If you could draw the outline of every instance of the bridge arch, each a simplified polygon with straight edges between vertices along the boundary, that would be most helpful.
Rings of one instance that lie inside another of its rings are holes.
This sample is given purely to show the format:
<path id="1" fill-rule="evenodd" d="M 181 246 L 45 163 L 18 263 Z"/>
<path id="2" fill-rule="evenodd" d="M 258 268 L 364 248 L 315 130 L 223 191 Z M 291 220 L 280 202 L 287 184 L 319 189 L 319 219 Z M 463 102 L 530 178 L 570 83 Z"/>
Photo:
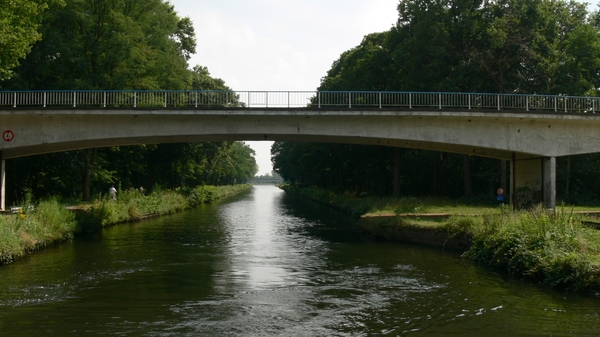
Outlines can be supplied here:
<path id="1" fill-rule="evenodd" d="M 136 92 L 0 92 L 0 116 L 3 139 L 0 143 L 1 160 L 30 155 L 87 148 L 157 143 L 232 140 L 267 140 L 350 143 L 422 149 L 482 156 L 511 161 L 511 191 L 527 191 L 540 194 L 547 207 L 555 207 L 555 157 L 597 152 L 600 147 L 600 137 L 596 131 L 600 125 L 600 114 L 595 114 L 597 103 L 596 98 L 533 95 L 529 96 L 488 94 L 336 92 L 332 93 L 306 92 Z M 164 96 L 157 106 L 145 106 L 144 99 L 151 94 L 153 102 Z M 113 95 L 126 95 L 128 102 L 116 104 Z M 203 105 L 199 97 L 208 93 L 213 101 Z M 2 165 L 0 181 L 4 187 L 4 169 Z M 177 96 L 170 100 L 179 104 L 168 103 L 171 94 Z M 512 193 L 511 200 L 515 204 L 516 193 Z M 227 106 L 234 100 L 237 106 Z M 248 98 L 246 102 L 239 102 L 244 97 Z"/>

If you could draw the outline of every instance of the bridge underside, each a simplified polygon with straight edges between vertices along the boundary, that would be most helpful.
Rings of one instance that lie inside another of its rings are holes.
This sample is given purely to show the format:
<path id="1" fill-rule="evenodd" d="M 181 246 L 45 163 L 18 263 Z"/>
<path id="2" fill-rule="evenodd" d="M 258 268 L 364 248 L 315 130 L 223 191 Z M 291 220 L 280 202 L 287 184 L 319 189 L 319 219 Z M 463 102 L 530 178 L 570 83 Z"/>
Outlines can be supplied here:
<path id="1" fill-rule="evenodd" d="M 1 160 L 45 153 L 91 148 L 144 144 L 236 140 L 260 140 L 347 143 L 421 149 L 497 158 L 511 162 L 510 200 L 517 208 L 543 201 L 546 207 L 555 207 L 555 158 L 560 156 L 596 152 L 600 145 L 600 137 L 596 131 L 600 125 L 600 119 L 591 114 L 572 115 L 505 112 L 477 112 L 397 110 L 342 110 L 278 109 L 198 110 L 190 109 L 172 110 L 141 110 L 135 109 L 121 110 L 99 109 L 81 110 L 75 109 L 55 110 L 40 109 L 36 110 L 0 111 L 3 127 L 14 133 L 14 139 L 0 143 Z M 4 187 L 4 170 L 3 165 L 0 180 Z"/>

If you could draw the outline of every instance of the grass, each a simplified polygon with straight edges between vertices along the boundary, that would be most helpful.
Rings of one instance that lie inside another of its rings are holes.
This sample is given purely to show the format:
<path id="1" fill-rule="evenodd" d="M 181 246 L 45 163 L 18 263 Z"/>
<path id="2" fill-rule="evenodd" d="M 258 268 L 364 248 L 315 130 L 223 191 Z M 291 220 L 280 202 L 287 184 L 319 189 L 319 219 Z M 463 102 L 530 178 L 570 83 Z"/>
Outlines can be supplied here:
<path id="1" fill-rule="evenodd" d="M 49 199 L 41 202 L 30 211 L 29 204 L 23 207 L 24 211 L 18 214 L 7 216 L 0 216 L 0 264 L 9 263 L 15 259 L 54 243 L 65 240 L 71 239 L 76 228 L 75 215 L 69 211 L 55 199 Z"/>
<path id="2" fill-rule="evenodd" d="M 96 200 L 91 204 L 75 206 L 75 212 L 69 210 L 55 198 L 48 199 L 34 206 L 30 200 L 24 201 L 23 213 L 4 216 L 0 216 L 0 264 L 10 263 L 26 254 L 31 253 L 46 246 L 62 241 L 72 239 L 75 233 L 96 231 L 104 227 L 126 222 L 137 221 L 145 217 L 169 214 L 193 207 L 199 204 L 212 202 L 222 197 L 249 189 L 252 185 L 237 185 L 233 186 L 200 186 L 196 188 L 179 191 L 169 191 L 156 188 L 149 195 L 144 195 L 136 189 L 126 190 L 119 194 L 117 200 L 112 200 L 107 196 Z"/>
<path id="3" fill-rule="evenodd" d="M 468 233 L 472 235 L 472 247 L 463 255 L 480 263 L 503 269 L 514 275 L 526 277 L 550 286 L 574 290 L 600 289 L 600 231 L 585 226 L 582 222 L 582 217 L 572 210 L 564 207 L 552 211 L 548 211 L 539 206 L 528 211 L 514 212 L 504 208 L 488 213 L 479 219 L 472 217 L 453 217 L 443 225 L 452 233 Z"/>
<path id="4" fill-rule="evenodd" d="M 289 185 L 282 185 L 282 189 L 291 193 L 303 196 L 320 203 L 326 204 L 348 213 L 357 218 L 364 214 L 414 214 L 433 213 L 455 215 L 476 215 L 496 209 L 498 206 L 468 204 L 453 200 L 438 198 L 420 198 L 408 197 L 398 198 L 386 197 L 382 198 L 378 197 L 358 197 L 352 194 L 337 194 L 330 191 L 312 187 L 306 187 L 300 188 Z"/>

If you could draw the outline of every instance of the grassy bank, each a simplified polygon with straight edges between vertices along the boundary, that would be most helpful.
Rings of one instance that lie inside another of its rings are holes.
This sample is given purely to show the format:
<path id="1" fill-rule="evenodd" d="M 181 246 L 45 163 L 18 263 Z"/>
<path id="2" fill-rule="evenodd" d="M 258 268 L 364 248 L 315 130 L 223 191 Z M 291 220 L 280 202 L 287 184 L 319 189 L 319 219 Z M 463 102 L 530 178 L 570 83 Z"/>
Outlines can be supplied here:
<path id="1" fill-rule="evenodd" d="M 450 234 L 467 233 L 471 236 L 472 245 L 463 255 L 477 262 L 499 268 L 519 277 L 531 279 L 545 285 L 577 291 L 584 290 L 600 290 L 600 231 L 590 228 L 582 223 L 582 217 L 565 207 L 546 212 L 541 206 L 532 210 L 517 212 L 502 208 L 479 217 L 455 216 L 444 222 L 443 226 Z"/>
<path id="2" fill-rule="evenodd" d="M 336 195 L 330 192 L 316 189 L 300 189 L 287 186 L 283 190 L 301 195 L 351 214 L 356 217 L 370 212 L 369 220 L 360 222 L 371 235 L 389 240 L 401 240 L 443 246 L 452 245 L 463 248 L 463 256 L 479 263 L 505 270 L 516 277 L 530 279 L 549 286 L 576 291 L 600 291 L 600 231 L 584 225 L 582 216 L 573 212 L 573 208 L 563 207 L 550 212 L 540 207 L 528 211 L 514 212 L 507 207 L 471 206 L 434 199 L 427 200 L 410 198 L 399 199 L 383 198 L 359 198 L 349 195 Z"/>
<path id="3" fill-rule="evenodd" d="M 111 200 L 106 197 L 95 201 L 90 205 L 78 206 L 69 210 L 56 199 L 50 199 L 33 206 L 30 202 L 26 202 L 21 214 L 0 216 L 0 264 L 10 263 L 25 255 L 61 241 L 72 239 L 76 233 L 96 231 L 104 227 L 126 222 L 137 221 L 143 218 L 174 213 L 204 203 L 209 203 L 228 195 L 234 194 L 249 189 L 252 185 L 236 185 L 234 186 L 202 186 L 177 192 L 155 189 L 152 193 L 145 195 L 136 190 L 128 190 L 120 193 L 117 200 Z"/>
<path id="4" fill-rule="evenodd" d="M 330 191 L 311 187 L 300 188 L 289 185 L 284 185 L 280 187 L 287 192 L 303 196 L 317 202 L 328 205 L 358 218 L 364 214 L 403 214 L 408 215 L 428 213 L 431 214 L 447 214 L 451 215 L 472 214 L 478 214 L 496 209 L 496 205 L 471 204 L 449 199 L 431 198 L 415 198 L 411 197 L 399 198 L 394 198 L 390 197 L 384 198 L 367 196 L 363 197 L 347 194 L 337 194 Z"/>

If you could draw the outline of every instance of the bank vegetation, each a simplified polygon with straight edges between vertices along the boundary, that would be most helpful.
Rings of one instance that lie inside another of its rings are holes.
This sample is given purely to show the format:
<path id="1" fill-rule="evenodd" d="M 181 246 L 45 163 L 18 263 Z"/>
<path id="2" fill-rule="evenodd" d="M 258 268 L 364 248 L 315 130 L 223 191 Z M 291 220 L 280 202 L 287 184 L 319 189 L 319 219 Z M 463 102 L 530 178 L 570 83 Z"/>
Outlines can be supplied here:
<path id="1" fill-rule="evenodd" d="M 0 215 L 0 264 L 6 264 L 48 246 L 72 239 L 76 234 L 96 231 L 108 226 L 127 222 L 138 221 L 145 218 L 169 214 L 184 210 L 205 203 L 210 203 L 223 197 L 249 189 L 253 185 L 244 184 L 224 186 L 201 186 L 174 191 L 157 188 L 147 195 L 136 189 L 127 190 L 119 194 L 116 201 L 107 196 L 96 199 L 92 204 L 70 207 L 66 207 L 56 198 L 47 199 L 35 204 L 29 198 L 23 205 L 18 214 Z"/>

